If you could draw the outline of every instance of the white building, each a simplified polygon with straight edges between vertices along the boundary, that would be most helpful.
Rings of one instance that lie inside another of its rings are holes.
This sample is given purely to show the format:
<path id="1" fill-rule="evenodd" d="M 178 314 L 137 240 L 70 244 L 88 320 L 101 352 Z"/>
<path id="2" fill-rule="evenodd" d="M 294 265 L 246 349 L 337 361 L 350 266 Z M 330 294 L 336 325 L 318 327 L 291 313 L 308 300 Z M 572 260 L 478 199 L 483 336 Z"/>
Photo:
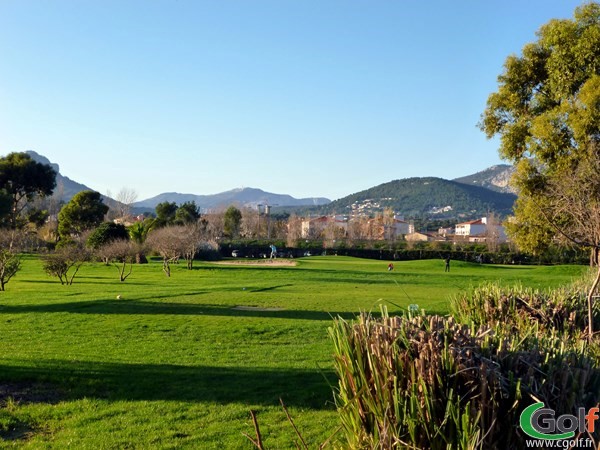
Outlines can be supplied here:
<path id="1" fill-rule="evenodd" d="M 487 218 L 483 218 L 471 221 L 457 224 L 455 228 L 455 236 L 465 237 L 485 234 L 486 230 L 487 222 Z"/>
<path id="2" fill-rule="evenodd" d="M 455 237 L 467 239 L 471 242 L 485 242 L 489 239 L 494 239 L 496 242 L 501 243 L 507 242 L 507 238 L 503 225 L 490 223 L 486 217 L 484 218 L 457 224 L 455 228 Z"/>

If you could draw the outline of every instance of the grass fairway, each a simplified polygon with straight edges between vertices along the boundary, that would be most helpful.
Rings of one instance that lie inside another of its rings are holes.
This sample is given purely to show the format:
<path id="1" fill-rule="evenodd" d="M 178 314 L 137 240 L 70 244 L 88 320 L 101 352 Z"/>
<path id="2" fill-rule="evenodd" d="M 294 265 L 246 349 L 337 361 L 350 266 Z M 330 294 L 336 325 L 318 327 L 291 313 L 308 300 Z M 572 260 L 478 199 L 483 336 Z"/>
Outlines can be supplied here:
<path id="1" fill-rule="evenodd" d="M 294 435 L 278 402 L 282 396 L 303 435 L 313 448 L 328 438 L 338 425 L 328 382 L 335 383 L 331 359 L 332 347 L 326 332 L 333 316 L 351 317 L 361 310 L 378 310 L 383 303 L 393 312 L 414 302 L 429 313 L 446 313 L 449 296 L 487 280 L 542 288 L 564 284 L 587 270 L 579 266 L 532 267 L 482 266 L 452 261 L 451 273 L 445 273 L 443 260 L 398 262 L 393 272 L 386 272 L 387 262 L 339 257 L 315 257 L 299 259 L 296 266 L 269 267 L 200 263 L 190 272 L 183 265 L 175 266 L 170 279 L 165 277 L 158 262 L 136 267 L 127 282 L 119 283 L 117 269 L 99 264 L 84 265 L 72 286 L 63 286 L 43 273 L 39 260 L 30 256 L 23 261 L 23 268 L 0 295 L 0 400 L 0 446 L 4 448 L 207 448 L 254 448 L 241 433 L 254 434 L 248 410 L 257 410 L 266 448 L 294 448 Z"/>

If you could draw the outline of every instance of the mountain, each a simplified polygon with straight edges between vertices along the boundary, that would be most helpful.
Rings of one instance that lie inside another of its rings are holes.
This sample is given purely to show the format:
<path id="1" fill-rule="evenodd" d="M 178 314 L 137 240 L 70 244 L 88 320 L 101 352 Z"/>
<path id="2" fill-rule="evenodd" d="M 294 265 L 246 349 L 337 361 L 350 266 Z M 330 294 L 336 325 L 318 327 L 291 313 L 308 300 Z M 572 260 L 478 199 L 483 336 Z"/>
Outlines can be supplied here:
<path id="1" fill-rule="evenodd" d="M 86 186 L 60 174 L 60 169 L 58 164 L 52 163 L 45 157 L 29 149 L 26 153 L 35 161 L 44 164 L 50 165 L 57 173 L 56 180 L 56 187 L 54 191 L 54 195 L 58 196 L 60 201 L 67 202 L 76 194 L 79 192 L 92 189 Z"/>
<path id="2" fill-rule="evenodd" d="M 453 181 L 469 185 L 484 187 L 498 192 L 511 193 L 515 194 L 515 190 L 509 185 L 510 178 L 514 172 L 514 167 L 511 165 L 502 164 L 500 165 L 495 165 L 474 174 L 454 179 Z"/>
<path id="3" fill-rule="evenodd" d="M 509 214 L 516 198 L 514 194 L 494 191 L 487 188 L 433 177 L 411 178 L 388 182 L 334 201 L 327 205 L 319 208 L 321 213 L 337 213 L 341 214 L 358 213 L 372 214 L 389 207 L 397 213 L 407 217 L 414 216 L 423 216 L 441 218 L 472 218 L 484 216 L 489 212 L 493 212 L 503 215 Z"/>
<path id="4" fill-rule="evenodd" d="M 245 206 L 254 206 L 261 204 L 288 206 L 310 206 L 328 204 L 330 200 L 322 197 L 297 199 L 289 195 L 268 193 L 259 189 L 243 188 L 212 195 L 202 195 L 171 193 L 164 193 L 148 199 L 134 203 L 134 208 L 140 212 L 149 210 L 153 211 L 157 204 L 163 202 L 174 202 L 178 204 L 193 200 L 202 209 L 210 209 L 233 204 Z M 34 160 L 43 164 L 48 164 L 57 172 L 55 193 L 61 201 L 68 202 L 73 196 L 79 192 L 92 189 L 61 174 L 59 165 L 51 162 L 48 158 L 33 151 L 29 150 L 25 152 Z M 105 197 L 105 202 L 115 202 L 115 200 Z"/>
<path id="5" fill-rule="evenodd" d="M 184 194 L 172 192 L 160 194 L 154 197 L 134 203 L 134 207 L 139 209 L 143 208 L 153 210 L 158 203 L 165 202 L 173 202 L 177 204 L 194 201 L 201 210 L 207 210 L 234 205 L 254 207 L 259 204 L 276 206 L 317 206 L 326 204 L 331 201 L 326 198 L 307 198 L 297 199 L 289 195 L 269 193 L 260 189 L 250 188 L 242 188 L 211 195 L 204 195 Z"/>
<path id="6" fill-rule="evenodd" d="M 321 214 L 336 213 L 340 214 L 359 213 L 371 214 L 389 207 L 397 213 L 407 217 L 414 216 L 441 218 L 472 218 L 481 217 L 491 211 L 503 215 L 509 214 L 516 198 L 508 185 L 508 181 L 513 171 L 513 167 L 508 165 L 496 165 L 474 174 L 452 180 L 431 177 L 394 180 L 345 197 L 332 202 L 323 197 L 297 199 L 289 195 L 269 193 L 259 189 L 250 188 L 236 189 L 212 195 L 202 195 L 173 193 L 164 193 L 148 199 L 137 202 L 133 205 L 136 211 L 153 211 L 157 204 L 163 202 L 174 202 L 178 204 L 193 201 L 204 211 L 234 204 L 240 206 L 272 205 L 275 210 L 293 211 L 299 214 Z M 57 187 L 55 191 L 62 201 L 67 201 L 78 192 L 91 189 L 60 174 L 58 165 L 50 162 L 47 158 L 32 151 L 26 151 L 35 161 L 51 165 L 57 172 Z"/>

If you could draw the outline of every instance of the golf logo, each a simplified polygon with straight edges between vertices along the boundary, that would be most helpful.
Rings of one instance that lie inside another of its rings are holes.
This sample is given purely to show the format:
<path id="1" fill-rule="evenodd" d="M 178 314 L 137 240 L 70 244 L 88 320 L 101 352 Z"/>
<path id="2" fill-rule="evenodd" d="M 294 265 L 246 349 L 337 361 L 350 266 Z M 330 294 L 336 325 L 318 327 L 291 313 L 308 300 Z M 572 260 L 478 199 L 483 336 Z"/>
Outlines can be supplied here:
<path id="1" fill-rule="evenodd" d="M 554 409 L 546 408 L 544 403 L 538 402 L 524 409 L 520 416 L 520 426 L 524 433 L 535 439 L 549 441 L 555 441 L 572 439 L 576 434 L 594 433 L 595 429 L 596 423 L 600 416 L 600 408 L 594 407 L 587 410 L 584 408 L 578 408 L 577 415 L 566 414 L 556 417 Z"/>

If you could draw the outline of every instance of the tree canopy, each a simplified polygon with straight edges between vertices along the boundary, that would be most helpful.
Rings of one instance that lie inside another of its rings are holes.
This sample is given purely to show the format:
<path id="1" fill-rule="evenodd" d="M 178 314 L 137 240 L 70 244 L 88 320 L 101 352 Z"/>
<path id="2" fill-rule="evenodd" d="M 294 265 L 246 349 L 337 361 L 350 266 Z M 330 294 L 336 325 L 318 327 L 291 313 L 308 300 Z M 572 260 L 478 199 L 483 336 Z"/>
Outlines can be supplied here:
<path id="1" fill-rule="evenodd" d="M 242 214 L 239 209 L 232 205 L 225 211 L 224 216 L 224 235 L 231 237 L 236 237 L 239 233 L 241 223 L 242 219 Z"/>
<path id="2" fill-rule="evenodd" d="M 191 224 L 197 222 L 200 217 L 200 211 L 194 200 L 189 202 L 185 202 L 178 207 L 175 213 L 174 219 L 174 223 L 180 225 Z"/>
<path id="3" fill-rule="evenodd" d="M 533 251 L 538 250 L 555 238 L 571 244 L 592 249 L 596 259 L 600 247 L 600 4 L 592 2 L 577 8 L 573 19 L 551 20 L 537 32 L 537 41 L 527 44 L 520 55 L 509 56 L 506 60 L 503 73 L 498 77 L 498 90 L 490 95 L 479 126 L 489 137 L 500 136 L 500 155 L 517 166 L 513 182 L 518 191 L 514 220 L 509 226 L 509 232 L 522 249 Z M 589 301 L 600 277 L 600 272 L 589 294 Z"/>
<path id="4" fill-rule="evenodd" d="M 130 237 L 128 231 L 124 225 L 111 222 L 104 222 L 97 226 L 88 237 L 86 242 L 88 246 L 93 249 L 97 249 L 108 244 L 113 241 L 118 240 L 124 240 L 128 241 Z"/>
<path id="5" fill-rule="evenodd" d="M 76 194 L 60 211 L 58 217 L 59 222 L 58 231 L 62 239 L 68 241 L 74 236 L 79 236 L 84 231 L 97 227 L 102 221 L 109 208 L 102 201 L 100 193 L 93 191 L 83 191 Z"/>
<path id="6" fill-rule="evenodd" d="M 13 152 L 0 159 L 0 191 L 4 191 L 5 195 L 11 198 L 10 223 L 12 227 L 17 227 L 17 219 L 19 215 L 25 207 L 28 201 L 31 201 L 35 195 L 45 196 L 51 194 L 56 186 L 56 171 L 49 165 L 36 162 L 26 153 L 21 153 Z"/>
<path id="7" fill-rule="evenodd" d="M 552 20 L 537 32 L 538 40 L 525 46 L 521 56 L 512 55 L 507 58 L 503 73 L 498 77 L 499 85 L 498 91 L 490 95 L 480 125 L 488 137 L 501 136 L 500 155 L 517 165 L 513 182 L 520 193 L 515 210 L 515 221 L 510 228 L 516 241 L 526 250 L 535 251 L 557 235 L 578 245 L 596 248 L 600 245 L 600 234 L 591 232 L 586 225 L 592 222 L 600 224 L 600 218 L 594 216 L 594 205 L 600 201 L 600 185 L 596 171 L 600 161 L 600 4 L 590 3 L 577 8 L 573 20 Z M 575 198 L 585 191 L 589 194 L 583 211 L 571 206 L 583 200 Z"/>
<path id="8" fill-rule="evenodd" d="M 155 227 L 161 227 L 174 223 L 175 217 L 178 207 L 175 202 L 162 202 L 157 204 L 155 208 L 156 214 L 156 220 Z"/>

